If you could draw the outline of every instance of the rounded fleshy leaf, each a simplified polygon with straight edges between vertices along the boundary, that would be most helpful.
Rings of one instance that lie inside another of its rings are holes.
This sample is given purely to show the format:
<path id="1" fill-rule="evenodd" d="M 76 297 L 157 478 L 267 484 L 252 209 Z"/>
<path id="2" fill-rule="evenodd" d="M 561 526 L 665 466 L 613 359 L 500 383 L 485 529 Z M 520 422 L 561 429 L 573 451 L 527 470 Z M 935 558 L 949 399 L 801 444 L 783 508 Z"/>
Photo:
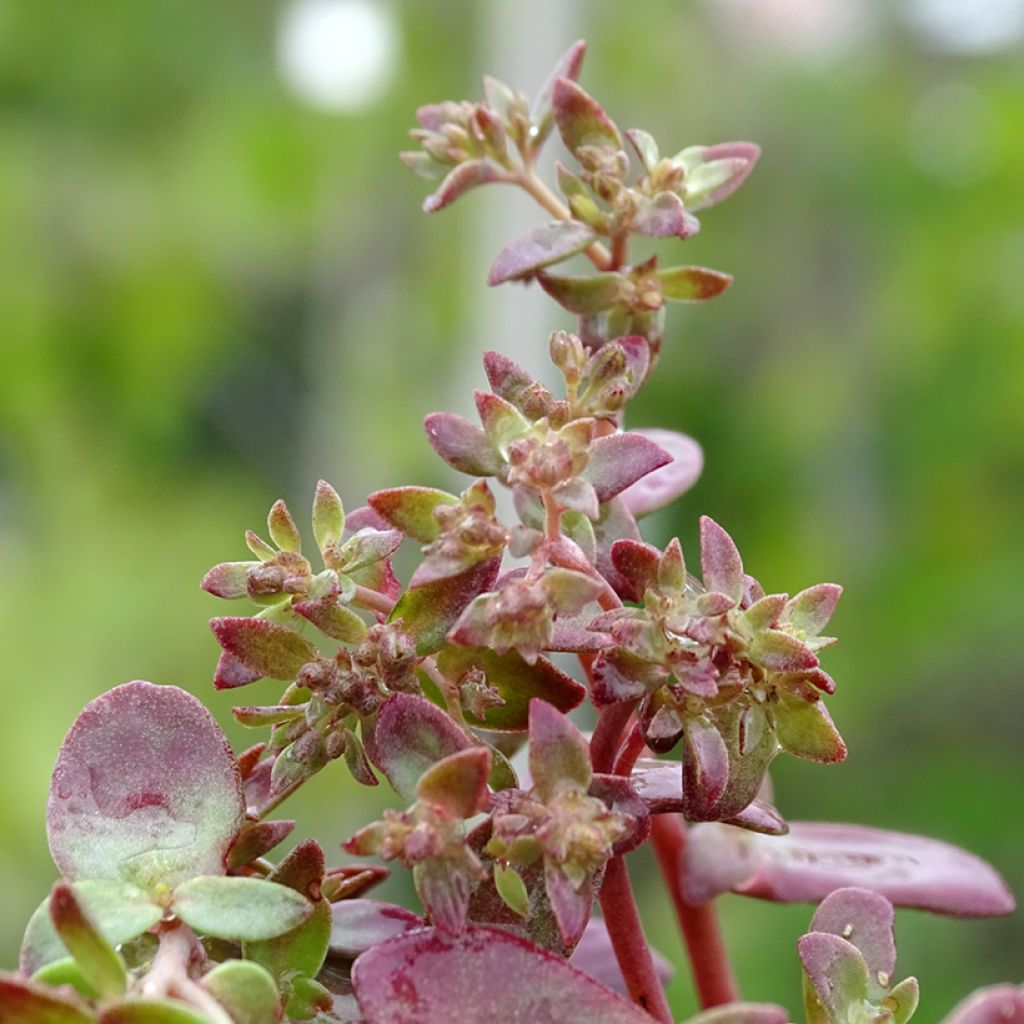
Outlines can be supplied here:
<path id="1" fill-rule="evenodd" d="M 206 876 L 191 879 L 176 888 L 173 906 L 174 913 L 199 933 L 229 940 L 257 941 L 272 938 L 299 926 L 312 914 L 313 904 L 292 888 L 256 877 L 226 877 Z"/>
<path id="2" fill-rule="evenodd" d="M 631 513 L 637 517 L 646 515 L 670 503 L 690 489 L 700 477 L 703 467 L 703 452 L 701 447 L 694 439 L 675 431 L 654 428 L 631 431 L 652 441 L 671 456 L 672 461 L 648 474 L 622 491 L 620 496 Z"/>
<path id="3" fill-rule="evenodd" d="M 246 668 L 263 676 L 281 680 L 292 680 L 305 663 L 316 660 L 316 648 L 296 631 L 282 624 L 259 618 L 230 616 L 210 619 L 210 627 L 224 650 Z"/>
<path id="4" fill-rule="evenodd" d="M 683 266 L 659 271 L 657 275 L 664 297 L 674 301 L 690 302 L 703 301 L 717 296 L 729 287 L 733 280 L 731 275 L 707 268 L 692 266 Z"/>
<path id="5" fill-rule="evenodd" d="M 375 766 L 381 770 L 398 794 L 410 804 L 417 799 L 417 788 L 421 775 L 437 762 L 472 745 L 471 741 L 446 713 L 426 699 L 408 694 L 396 694 L 383 705 L 374 734 L 374 742 L 368 751 Z"/>
<path id="6" fill-rule="evenodd" d="M 437 212 L 451 204 L 467 192 L 480 185 L 506 180 L 504 173 L 497 166 L 485 159 L 465 161 L 453 168 L 446 176 L 435 191 L 424 200 L 422 208 L 425 213 Z"/>
<path id="7" fill-rule="evenodd" d="M 1007 984 L 1000 984 L 979 989 L 956 1006 L 950 1014 L 943 1020 L 942 1024 L 1022 1024 L 1024 1020 L 1024 987 Z"/>
<path id="8" fill-rule="evenodd" d="M 583 146 L 609 147 L 617 150 L 622 148 L 622 139 L 617 127 L 606 114 L 600 104 L 571 79 L 563 78 L 554 83 L 552 95 L 555 122 L 567 148 L 574 154 Z"/>
<path id="9" fill-rule="evenodd" d="M 700 519 L 701 537 L 701 559 L 703 583 L 707 591 L 725 594 L 737 602 L 742 598 L 744 582 L 742 560 L 734 542 L 725 530 L 709 517 L 705 516 Z"/>
<path id="10" fill-rule="evenodd" d="M 475 476 L 491 476 L 499 472 L 503 463 L 493 448 L 484 431 L 457 414 L 445 412 L 428 414 L 424 421 L 424 428 L 431 446 L 453 469 Z"/>
<path id="11" fill-rule="evenodd" d="M 99 1024 L 209 1024 L 208 1018 L 184 1002 L 170 999 L 129 998 L 107 1008 L 99 1018 Z"/>
<path id="12" fill-rule="evenodd" d="M 249 570 L 260 563 L 248 561 L 249 562 L 231 562 L 221 563 L 211 568 L 204 577 L 200 585 L 202 590 L 224 599 L 234 599 L 248 596 L 248 574 Z"/>
<path id="13" fill-rule="evenodd" d="M 983 917 L 1007 914 L 1015 908 L 1014 900 L 1004 881 L 990 865 L 969 852 L 939 840 L 863 826 L 827 823 L 790 822 L 790 832 L 784 836 L 761 836 L 714 823 L 693 828 L 686 849 L 686 874 L 697 880 L 712 865 L 733 864 L 732 878 L 718 892 L 729 888 L 738 893 L 779 902 L 819 902 L 835 890 L 850 886 L 871 889 L 899 907 L 911 907 L 951 916 Z"/>
<path id="14" fill-rule="evenodd" d="M 95 1018 L 80 1001 L 14 975 L 0 972 L 0 1018 L 4 1024 L 95 1024 Z"/>
<path id="15" fill-rule="evenodd" d="M 673 457 L 648 437 L 636 431 L 631 431 L 597 439 L 590 447 L 588 461 L 581 476 L 595 487 L 599 501 L 603 503 L 615 497 L 648 474 L 670 463 Z"/>
<path id="16" fill-rule="evenodd" d="M 404 907 L 382 901 L 367 899 L 349 899 L 332 905 L 332 923 L 330 941 L 330 951 L 333 956 L 353 958 L 388 939 L 422 927 L 422 919 Z"/>
<path id="17" fill-rule="evenodd" d="M 235 1024 L 278 1024 L 281 1009 L 276 985 L 272 976 L 262 967 L 255 963 L 241 960 L 229 960 L 215 966 L 202 980 L 203 985 L 229 1012 Z"/>
<path id="18" fill-rule="evenodd" d="M 436 539 L 440 530 L 440 525 L 434 513 L 438 507 L 458 505 L 458 498 L 442 490 L 415 486 L 407 486 L 378 491 L 368 496 L 368 504 L 391 525 L 414 539 L 426 544 Z"/>
<path id="19" fill-rule="evenodd" d="M 805 989 L 805 1003 L 809 1020 L 813 1021 L 821 1014 L 816 1012 L 818 1002 L 824 1009 L 832 1022 L 850 1020 L 846 1012 L 848 1007 L 864 1005 L 871 991 L 869 969 L 862 955 L 854 945 L 837 935 L 819 932 L 813 932 L 801 937 L 798 943 L 798 954 L 813 992 Z"/>
<path id="20" fill-rule="evenodd" d="M 198 875 L 224 873 L 223 858 L 244 818 L 244 807 L 237 764 L 222 731 L 202 704 L 184 690 L 137 681 L 117 687 L 86 705 L 63 742 L 52 778 L 47 813 L 48 840 L 54 860 L 67 880 L 94 879 L 132 883 L 146 890 L 162 882 L 171 886 Z"/>
<path id="21" fill-rule="evenodd" d="M 544 802 L 565 789 L 586 792 L 590 785 L 592 774 L 589 747 L 583 735 L 567 717 L 542 699 L 531 700 L 529 711 L 529 767 L 534 786 Z"/>
<path id="22" fill-rule="evenodd" d="M 893 934 L 894 908 L 888 900 L 873 891 L 854 887 L 847 887 L 833 892 L 820 904 L 812 919 L 810 931 L 830 933 L 842 937 L 858 948 L 868 967 L 871 996 L 875 1001 L 881 1000 L 892 984 L 896 962 L 896 948 Z"/>
<path id="23" fill-rule="evenodd" d="M 470 926 L 458 936 L 447 935 L 436 929 L 417 931 L 392 939 L 365 952 L 354 964 L 352 978 L 355 993 L 366 1019 L 374 1024 L 451 1024 L 454 1006 L 460 1024 L 491 1024 L 509 1020 L 510 1007 L 522 1021 L 585 1021 L 589 1024 L 651 1024 L 651 1016 L 550 953 L 511 933 L 492 927 Z"/>
<path id="24" fill-rule="evenodd" d="M 270 822 L 261 822 L 251 821 L 244 824 L 233 841 L 226 855 L 225 864 L 229 869 L 236 870 L 241 868 L 270 851 L 287 837 L 295 827 L 295 822 L 291 820 L 279 820 Z"/>
<path id="25" fill-rule="evenodd" d="M 434 764 L 424 772 L 417 783 L 416 792 L 420 801 L 442 807 L 454 816 L 465 819 L 471 817 L 485 808 L 487 800 L 487 782 L 491 768 L 491 751 L 485 747 L 472 747 L 449 755 Z"/>
<path id="26" fill-rule="evenodd" d="M 583 250 L 597 238 L 597 233 L 587 225 L 575 220 L 548 222 L 531 230 L 506 246 L 494 261 L 488 277 L 488 284 L 492 286 L 516 279 L 526 277 L 547 266 L 565 259 Z"/>
<path id="27" fill-rule="evenodd" d="M 102 996 L 122 995 L 126 989 L 127 976 L 124 962 L 81 906 L 72 887 L 66 883 L 57 883 L 52 890 L 49 906 L 51 920 L 63 943 L 79 966 L 88 983 Z"/>

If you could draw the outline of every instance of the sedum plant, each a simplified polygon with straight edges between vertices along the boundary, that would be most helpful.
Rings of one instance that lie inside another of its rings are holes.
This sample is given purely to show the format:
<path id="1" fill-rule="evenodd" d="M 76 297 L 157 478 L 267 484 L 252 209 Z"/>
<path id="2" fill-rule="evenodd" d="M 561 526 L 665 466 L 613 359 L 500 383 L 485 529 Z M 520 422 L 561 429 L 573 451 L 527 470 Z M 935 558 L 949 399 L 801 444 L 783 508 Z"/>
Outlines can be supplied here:
<path id="1" fill-rule="evenodd" d="M 276 1024 L 279 1020 L 379 1024 L 503 1024 L 524 1021 L 647 1024 L 673 1020 L 662 988 L 673 967 L 647 945 L 627 870 L 632 851 L 651 843 L 682 930 L 701 1006 L 692 1024 L 783 1024 L 794 1017 L 780 1006 L 743 1002 L 716 922 L 715 899 L 724 892 L 818 906 L 789 964 L 803 968 L 806 1024 L 905 1024 L 918 1004 L 917 982 L 895 972 L 894 905 L 959 916 L 1008 914 L 1014 901 L 996 871 L 969 853 L 936 840 L 845 824 L 788 822 L 773 804 L 767 772 L 780 752 L 827 766 L 843 760 L 847 749 L 826 707 L 836 685 L 821 663 L 841 587 L 819 582 L 792 596 L 767 590 L 749 573 L 725 528 L 702 518 L 699 552 L 644 542 L 637 520 L 686 491 L 701 471 L 701 448 L 682 434 L 625 429 L 625 409 L 656 367 L 668 303 L 710 300 L 732 282 L 727 273 L 629 258 L 634 235 L 685 241 L 702 227 L 696 215 L 731 196 L 753 170 L 759 151 L 752 143 L 688 146 L 667 157 L 646 131 L 622 131 L 577 82 L 584 46 L 570 48 L 535 102 L 489 78 L 483 100 L 421 107 L 407 166 L 437 184 L 423 208 L 438 212 L 478 185 L 505 184 L 525 189 L 549 215 L 496 256 L 489 282 L 532 281 L 580 320 L 577 333 L 554 332 L 549 354 L 565 385 L 553 392 L 503 354 L 485 353 L 487 389 L 475 393 L 479 424 L 444 411 L 426 417 L 427 440 L 447 464 L 470 479 L 460 494 L 414 484 L 378 491 L 349 513 L 330 484 L 318 483 L 306 538 L 282 501 L 270 509 L 266 537 L 247 532 L 248 559 L 213 566 L 201 586 L 235 611 L 210 622 L 221 649 L 213 686 L 233 691 L 265 676 L 283 684 L 276 704 L 232 708 L 261 738 L 237 756 L 204 706 L 179 688 L 132 681 L 98 697 L 81 713 L 59 752 L 46 816 L 51 852 L 62 877 L 28 923 L 17 971 L 0 975 L 0 1019 L 6 1024 Z M 345 862 L 309 839 L 278 855 L 295 823 L 276 816 L 288 796 L 322 769 L 394 789 L 394 806 L 344 843 Z M 945 1024 L 1024 1021 L 1024 989 L 1009 985 L 980 990 L 951 1012 Z M 366 897 L 389 870 L 410 871 L 419 905 L 402 907 Z M 537 155 L 555 133 L 569 152 L 553 190 L 537 176 Z M 409 579 L 397 578 L 391 559 L 402 545 L 420 552 Z M 597 721 L 585 734 L 568 713 L 589 701 Z M 581 253 L 592 265 L 587 273 L 564 273 L 559 265 Z M 512 518 L 499 516 L 495 489 L 511 491 Z"/>

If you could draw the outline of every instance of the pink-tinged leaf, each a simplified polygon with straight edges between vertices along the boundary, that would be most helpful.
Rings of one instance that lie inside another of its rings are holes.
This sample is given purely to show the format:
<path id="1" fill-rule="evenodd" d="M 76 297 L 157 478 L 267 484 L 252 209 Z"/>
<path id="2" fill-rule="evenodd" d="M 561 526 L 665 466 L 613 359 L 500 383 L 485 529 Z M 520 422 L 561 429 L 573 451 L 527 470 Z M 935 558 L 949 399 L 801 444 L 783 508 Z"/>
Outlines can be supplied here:
<path id="1" fill-rule="evenodd" d="M 779 902 L 819 902 L 836 889 L 852 886 L 870 889 L 898 906 L 915 908 L 949 916 L 984 917 L 1012 913 L 1015 903 L 1005 883 L 991 866 L 969 852 L 940 840 L 857 825 L 791 822 L 787 836 L 758 836 L 719 826 L 698 826 L 692 830 L 687 852 L 714 848 L 714 857 L 730 857 L 729 848 L 743 848 L 747 866 L 746 876 L 730 886 L 738 893 Z"/>
<path id="2" fill-rule="evenodd" d="M 867 963 L 856 947 L 836 934 L 813 932 L 800 938 L 797 945 L 799 956 L 808 980 L 813 988 L 813 993 L 805 992 L 805 1002 L 809 1002 L 808 1017 L 814 1019 L 813 1001 L 816 996 L 832 1021 L 850 1020 L 847 1008 L 864 1004 L 869 999 L 870 979 Z"/>
<path id="3" fill-rule="evenodd" d="M 572 277 L 558 276 L 539 273 L 537 279 L 544 291 L 565 309 L 578 315 L 590 315 L 607 309 L 620 299 L 625 281 L 621 274 L 608 272 L 585 277 Z"/>
<path id="4" fill-rule="evenodd" d="M 618 129 L 597 101 L 570 79 L 562 78 L 555 81 L 552 96 L 554 119 L 566 147 L 575 155 L 583 146 L 608 147 L 617 150 L 622 149 L 622 139 Z"/>
<path id="5" fill-rule="evenodd" d="M 514 405 L 493 392 L 476 391 L 474 395 L 476 408 L 489 443 L 505 458 L 510 444 L 529 430 L 530 423 Z"/>
<path id="6" fill-rule="evenodd" d="M 721 526 L 705 515 L 700 521 L 701 535 L 701 558 L 703 582 L 706 589 L 710 592 L 716 592 L 725 594 L 737 602 L 743 597 L 744 577 L 741 557 L 732 539 Z"/>
<path id="7" fill-rule="evenodd" d="M 380 530 L 388 530 L 390 524 L 368 505 L 359 507 L 347 514 L 345 522 L 345 535 L 349 536 L 363 529 L 370 528 Z"/>
<path id="8" fill-rule="evenodd" d="M 375 766 L 380 769 L 400 796 L 410 803 L 417 799 L 417 785 L 422 775 L 435 763 L 472 745 L 470 740 L 445 712 L 424 698 L 402 693 L 393 696 L 383 705 L 374 734 L 374 742 L 368 751 Z"/>
<path id="9" fill-rule="evenodd" d="M 617 541 L 612 545 L 611 554 L 612 563 L 629 583 L 635 596 L 633 600 L 641 600 L 645 591 L 657 583 L 658 570 L 661 554 L 656 547 L 645 542 L 626 539 Z M 622 494 L 622 499 L 629 506 L 629 495 L 635 488 L 643 486 L 647 480 L 652 479 L 668 467 L 664 467 L 626 490 Z"/>
<path id="10" fill-rule="evenodd" d="M 672 456 L 649 438 L 637 432 L 626 432 L 597 439 L 590 447 L 588 461 L 581 475 L 593 485 L 601 502 L 607 502 L 643 477 L 672 461 Z"/>
<path id="11" fill-rule="evenodd" d="M 501 354 L 493 351 L 487 351 L 484 355 L 483 363 L 488 380 L 494 392 L 512 404 L 530 420 L 535 420 L 549 413 L 554 402 L 552 395 L 546 388 L 512 360 Z"/>
<path id="12" fill-rule="evenodd" d="M 352 980 L 356 995 L 368 1024 L 452 1024 L 452 1007 L 458 1007 L 459 1024 L 493 1024 L 509 1020 L 509 1007 L 514 1007 L 518 1020 L 541 1022 L 585 1021 L 589 1024 L 651 1024 L 651 1016 L 564 962 L 522 938 L 497 928 L 471 926 L 455 937 L 431 929 L 413 932 L 385 942 L 363 954 L 354 964 Z"/>
<path id="13" fill-rule="evenodd" d="M 634 819 L 634 825 L 626 836 L 613 845 L 614 856 L 621 856 L 637 848 L 648 839 L 651 829 L 650 815 L 645 803 L 638 795 L 628 778 L 611 774 L 595 773 L 587 794 L 603 801 L 611 811 L 628 815 Z"/>
<path id="14" fill-rule="evenodd" d="M 842 587 L 836 584 L 824 583 L 805 589 L 789 600 L 781 615 L 781 621 L 791 626 L 810 637 L 817 636 L 832 618 L 842 592 Z"/>
<path id="15" fill-rule="evenodd" d="M 782 748 L 792 755 L 825 764 L 839 763 L 845 759 L 847 751 L 846 745 L 835 726 L 823 701 L 808 702 L 801 697 L 794 697 L 784 694 L 773 710 L 775 734 Z"/>
<path id="16" fill-rule="evenodd" d="M 471 890 L 471 880 L 464 872 L 441 860 L 427 859 L 416 864 L 413 869 L 413 880 L 417 895 L 424 906 L 432 922 L 445 931 L 454 934 L 461 932 L 466 922 Z"/>
<path id="17" fill-rule="evenodd" d="M 329 595 L 323 598 L 292 603 L 293 610 L 311 623 L 327 636 L 345 643 L 359 643 L 365 638 L 367 627 L 363 619 L 355 612 L 342 603 L 336 595 Z"/>
<path id="18" fill-rule="evenodd" d="M 551 639 L 547 648 L 549 651 L 577 653 L 582 652 L 598 652 L 612 646 L 613 642 L 610 637 L 602 633 L 593 631 L 590 627 L 590 618 L 585 614 L 578 617 L 559 617 L 553 624 Z M 547 694 L 543 694 L 545 699 L 549 699 Z"/>
<path id="19" fill-rule="evenodd" d="M 672 461 L 647 475 L 622 491 L 621 497 L 632 514 L 637 517 L 642 517 L 668 504 L 690 489 L 700 477 L 703 467 L 703 453 L 700 445 L 693 439 L 678 432 L 656 428 L 631 431 L 645 437 L 670 455 Z"/>
<path id="20" fill-rule="evenodd" d="M 447 645 L 437 655 L 437 666 L 447 678 L 457 681 L 473 668 L 480 669 L 485 673 L 487 685 L 496 690 L 505 703 L 487 709 L 486 714 L 479 718 L 467 712 L 467 719 L 473 724 L 497 731 L 522 731 L 527 728 L 530 700 L 539 696 L 559 710 L 566 712 L 578 706 L 586 696 L 586 688 L 543 656 L 530 666 L 515 650 L 502 655 L 488 649 Z"/>
<path id="21" fill-rule="evenodd" d="M 322 882 L 325 872 L 325 859 L 323 851 L 319 844 L 314 839 L 307 839 L 300 843 L 279 863 L 270 876 L 271 881 L 284 885 L 313 899 Z"/>
<path id="22" fill-rule="evenodd" d="M 848 887 L 832 892 L 821 904 L 813 916 L 809 931 L 827 933 L 842 937 L 858 949 L 868 966 L 870 996 L 876 1002 L 881 1000 L 893 983 L 896 960 L 896 950 L 893 933 L 894 913 L 892 904 L 878 893 L 862 888 Z"/>
<path id="23" fill-rule="evenodd" d="M 700 221 L 689 212 L 681 199 L 675 193 L 664 191 L 651 198 L 644 197 L 638 208 L 633 224 L 634 231 L 654 238 L 674 237 L 688 239 L 700 231 Z"/>
<path id="24" fill-rule="evenodd" d="M 729 754 L 724 740 L 718 730 L 706 716 L 687 719 L 685 730 L 685 746 L 682 766 L 685 815 L 691 821 L 709 820 L 715 816 L 716 807 L 725 790 L 729 775 Z"/>
<path id="25" fill-rule="evenodd" d="M 758 632 L 749 648 L 749 656 L 751 661 L 772 672 L 799 672 L 813 669 L 818 666 L 818 660 L 814 652 L 810 651 L 798 637 L 780 630 L 769 629 Z"/>
<path id="26" fill-rule="evenodd" d="M 733 276 L 712 269 L 694 266 L 682 266 L 658 271 L 657 276 L 661 286 L 662 295 L 668 300 L 687 302 L 703 301 L 716 297 L 727 289 L 733 282 Z"/>
<path id="27" fill-rule="evenodd" d="M 295 522 L 284 501 L 279 499 L 271 508 L 268 517 L 268 530 L 273 541 L 281 551 L 299 553 L 301 546 L 301 538 Z"/>
<path id="28" fill-rule="evenodd" d="M 605 921 L 599 917 L 591 917 L 577 946 L 568 961 L 571 966 L 596 980 L 606 987 L 628 997 L 628 990 L 614 951 Z M 662 985 L 666 985 L 674 973 L 673 966 L 656 950 L 652 949 L 651 953 L 655 971 Z M 784 1016 L 780 1024 L 785 1024 Z"/>
<path id="29" fill-rule="evenodd" d="M 695 202 L 691 201 L 691 208 L 700 209 L 719 203 L 737 191 L 750 175 L 760 155 L 760 147 L 755 144 L 747 142 L 730 142 L 700 148 L 700 158 L 703 164 L 708 164 L 717 161 L 728 161 L 730 171 L 725 180 Z"/>
<path id="30" fill-rule="evenodd" d="M 428 415 L 423 422 L 429 442 L 438 454 L 454 469 L 475 476 L 492 476 L 499 472 L 503 463 L 482 429 L 470 423 L 462 417 L 452 413 L 440 412 Z"/>
<path id="31" fill-rule="evenodd" d="M 440 506 L 450 506 L 458 504 L 458 498 L 442 490 L 424 487 L 409 486 L 378 491 L 370 495 L 367 500 L 370 506 L 391 525 L 421 543 L 428 544 L 437 538 L 440 528 L 434 512 Z"/>
<path id="32" fill-rule="evenodd" d="M 201 582 L 201 589 L 218 597 L 226 599 L 234 599 L 248 596 L 248 574 L 249 570 L 260 563 L 248 561 L 246 562 L 228 562 L 219 564 L 210 569 Z"/>
<path id="33" fill-rule="evenodd" d="M 488 278 L 488 284 L 494 286 L 511 280 L 530 276 L 547 266 L 565 259 L 587 248 L 598 236 L 594 229 L 577 220 L 550 222 L 532 229 L 505 247 L 493 263 Z"/>
<path id="34" fill-rule="evenodd" d="M 249 668 L 224 650 L 220 656 L 214 674 L 214 687 L 219 690 L 236 688 L 256 681 L 263 677 L 260 673 Z"/>
<path id="35" fill-rule="evenodd" d="M 654 169 L 661 160 L 659 148 L 654 138 L 648 132 L 638 129 L 626 130 L 624 134 L 630 143 L 645 170 L 649 173 Z"/>
<path id="36" fill-rule="evenodd" d="M 115 688 L 86 705 L 63 742 L 52 778 L 47 813 L 48 838 L 53 858 L 64 877 L 71 881 L 82 878 L 129 882 L 145 889 L 162 882 L 171 885 L 200 874 L 222 874 L 224 856 L 244 817 L 237 763 L 220 728 L 200 702 L 182 690 L 137 681 Z"/>
<path id="37" fill-rule="evenodd" d="M 210 626 L 222 648 L 245 667 L 264 676 L 281 680 L 292 680 L 306 662 L 316 661 L 317 649 L 307 640 L 289 627 L 268 620 L 244 617 L 219 617 L 210 620 Z"/>
<path id="38" fill-rule="evenodd" d="M 779 812 L 773 805 L 762 800 L 755 799 L 736 815 L 725 820 L 725 824 L 732 825 L 750 831 L 770 835 L 785 835 L 788 831 L 788 825 Z"/>
<path id="39" fill-rule="evenodd" d="M 338 543 L 344 533 L 345 515 L 341 498 L 329 483 L 321 479 L 316 486 L 311 518 L 314 537 L 320 551 L 324 552 Z"/>
<path id="40" fill-rule="evenodd" d="M 468 191 L 480 185 L 507 180 L 505 174 L 496 166 L 486 159 L 466 161 L 457 165 L 447 174 L 434 193 L 427 197 L 423 203 L 423 211 L 427 213 L 437 212 L 451 204 Z"/>
<path id="41" fill-rule="evenodd" d="M 586 48 L 586 41 L 578 40 L 560 58 L 551 74 L 544 84 L 532 108 L 531 115 L 535 128 L 535 133 L 532 139 L 532 146 L 534 153 L 538 150 L 549 134 L 554 122 L 552 106 L 553 95 L 556 83 L 562 78 L 574 81 L 578 78 Z"/>
<path id="42" fill-rule="evenodd" d="M 579 941 L 585 929 L 596 894 L 592 876 L 588 875 L 581 883 L 575 884 L 567 878 L 560 867 L 550 864 L 544 871 L 545 889 L 552 908 L 563 943 L 568 948 L 574 947 Z"/>
<path id="43" fill-rule="evenodd" d="M 409 910 L 395 904 L 369 899 L 348 899 L 332 905 L 332 924 L 329 950 L 334 957 L 354 958 L 387 940 L 422 927 L 422 919 Z"/>
<path id="44" fill-rule="evenodd" d="M 501 558 L 492 558 L 479 563 L 456 575 L 427 583 L 407 590 L 396 604 L 388 621 L 395 622 L 401 619 L 406 630 L 416 638 L 418 656 L 424 656 L 436 652 L 444 645 L 447 634 L 467 606 L 481 593 L 489 589 L 497 577 Z"/>
<path id="45" fill-rule="evenodd" d="M 596 566 L 601 574 L 622 598 L 629 599 L 629 586 L 611 561 L 611 549 L 615 541 L 622 539 L 642 540 L 636 520 L 620 496 L 602 506 L 600 516 L 593 524 L 596 546 Z"/>
<path id="46" fill-rule="evenodd" d="M 683 1024 L 785 1024 L 790 1019 L 788 1013 L 783 1007 L 773 1004 L 737 1002 L 711 1008 L 687 1019 Z"/>
<path id="47" fill-rule="evenodd" d="M 542 801 L 547 802 L 557 794 L 566 790 L 587 791 L 592 777 L 589 747 L 584 737 L 566 716 L 542 699 L 536 698 L 529 703 L 529 763 L 531 776 Z"/>
<path id="48" fill-rule="evenodd" d="M 979 989 L 956 1006 L 950 1014 L 944 1018 L 942 1024 L 1022 1024 L 1024 1020 L 1024 987 L 1007 984 L 1000 984 Z"/>
<path id="49" fill-rule="evenodd" d="M 0 1008 L 4 1024 L 95 1024 L 95 1017 L 81 1001 L 47 986 L 40 985 L 6 972 L 0 972 Z"/>
<path id="50" fill-rule="evenodd" d="M 420 801 L 442 807 L 455 817 L 466 819 L 486 808 L 488 797 L 487 781 L 491 770 L 491 751 L 485 747 L 473 747 L 447 756 L 427 769 L 420 778 L 416 788 L 417 795 Z"/>
<path id="51" fill-rule="evenodd" d="M 282 842 L 294 830 L 295 822 L 291 820 L 279 820 L 270 822 L 246 822 L 239 831 L 228 850 L 225 859 L 225 865 L 230 870 L 238 870 L 257 858 L 261 857 Z"/>
<path id="52" fill-rule="evenodd" d="M 353 573 L 386 559 L 400 546 L 403 539 L 401 532 L 394 529 L 378 530 L 368 526 L 352 534 L 342 545 L 338 555 L 339 563 L 338 568 L 347 573 Z"/>

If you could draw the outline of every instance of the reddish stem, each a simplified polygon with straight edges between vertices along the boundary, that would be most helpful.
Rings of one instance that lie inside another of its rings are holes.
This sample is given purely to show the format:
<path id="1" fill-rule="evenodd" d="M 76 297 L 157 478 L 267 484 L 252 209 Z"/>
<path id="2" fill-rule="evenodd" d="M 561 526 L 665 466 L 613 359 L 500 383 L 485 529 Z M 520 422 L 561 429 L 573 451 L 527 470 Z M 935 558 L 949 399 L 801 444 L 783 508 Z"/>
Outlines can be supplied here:
<path id="1" fill-rule="evenodd" d="M 637 760 L 645 750 L 646 744 L 638 724 L 634 724 L 621 748 L 615 761 L 613 773 L 617 775 L 630 776 Z"/>
<path id="2" fill-rule="evenodd" d="M 674 1020 L 660 981 L 656 973 L 637 909 L 624 858 L 615 856 L 608 863 L 600 895 L 600 902 L 614 950 L 629 993 L 634 1002 L 660 1021 L 670 1024 Z"/>
<path id="3" fill-rule="evenodd" d="M 636 704 L 635 699 L 606 706 L 601 710 L 598 722 L 591 739 L 590 749 L 592 766 L 595 772 L 610 773 L 613 769 L 622 734 Z"/>
<path id="4" fill-rule="evenodd" d="M 739 1000 L 740 995 L 725 948 L 713 902 L 692 906 L 684 901 L 681 889 L 682 854 L 687 838 L 685 826 L 676 814 L 660 814 L 652 817 L 652 836 L 654 848 L 662 874 L 669 890 L 688 951 L 692 972 L 702 1008 L 708 1008 Z"/>

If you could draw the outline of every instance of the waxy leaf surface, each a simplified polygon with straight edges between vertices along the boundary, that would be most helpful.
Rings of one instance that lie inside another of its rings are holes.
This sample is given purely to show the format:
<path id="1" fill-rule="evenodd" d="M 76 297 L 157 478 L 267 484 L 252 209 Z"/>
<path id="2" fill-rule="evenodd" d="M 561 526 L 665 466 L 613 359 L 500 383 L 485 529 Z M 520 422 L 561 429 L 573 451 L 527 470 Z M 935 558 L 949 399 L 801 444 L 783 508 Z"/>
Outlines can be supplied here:
<path id="1" fill-rule="evenodd" d="M 701 447 L 694 439 L 675 431 L 653 428 L 636 430 L 631 432 L 645 437 L 671 456 L 672 461 L 641 478 L 621 492 L 620 497 L 630 512 L 637 517 L 646 515 L 668 504 L 690 489 L 700 477 L 703 467 L 703 453 Z"/>
<path id="2" fill-rule="evenodd" d="M 47 815 L 48 839 L 55 862 L 67 880 L 90 879 L 129 882 L 146 890 L 161 882 L 173 886 L 193 876 L 223 874 L 223 857 L 242 822 L 244 809 L 236 761 L 219 727 L 198 699 L 175 687 L 162 687 L 134 681 L 111 690 L 86 706 L 64 740 L 52 778 Z"/>
<path id="3" fill-rule="evenodd" d="M 368 1024 L 451 1024 L 455 1006 L 460 1024 L 494 1024 L 510 1020 L 513 1011 L 517 1019 L 538 1024 L 560 1024 L 567 1021 L 585 1021 L 589 1024 L 651 1024 L 652 1017 L 556 957 L 515 935 L 495 928 L 475 926 L 454 937 L 435 929 L 414 932 L 392 939 L 366 952 L 355 962 L 352 978 L 356 996 Z"/>
<path id="4" fill-rule="evenodd" d="M 499 254 L 491 268 L 487 283 L 493 286 L 510 280 L 529 276 L 544 267 L 567 258 L 583 250 L 597 238 L 596 232 L 580 221 L 552 221 L 533 229 L 511 243 Z"/>
<path id="5" fill-rule="evenodd" d="M 382 901 L 367 899 L 349 899 L 332 905 L 332 923 L 330 941 L 330 953 L 335 956 L 353 958 L 386 940 L 423 926 L 422 918 L 403 907 Z"/>
<path id="6" fill-rule="evenodd" d="M 1024 987 L 1006 984 L 1000 984 L 979 989 L 956 1006 L 952 1012 L 943 1020 L 942 1024 L 1022 1024 L 1024 1020 Z"/>
<path id="7" fill-rule="evenodd" d="M 255 941 L 273 938 L 298 926 L 308 918 L 313 910 L 313 904 L 303 896 L 287 886 L 253 877 L 223 877 L 208 876 L 193 879 L 178 887 L 174 896 L 173 911 L 197 932 L 229 940 Z"/>

